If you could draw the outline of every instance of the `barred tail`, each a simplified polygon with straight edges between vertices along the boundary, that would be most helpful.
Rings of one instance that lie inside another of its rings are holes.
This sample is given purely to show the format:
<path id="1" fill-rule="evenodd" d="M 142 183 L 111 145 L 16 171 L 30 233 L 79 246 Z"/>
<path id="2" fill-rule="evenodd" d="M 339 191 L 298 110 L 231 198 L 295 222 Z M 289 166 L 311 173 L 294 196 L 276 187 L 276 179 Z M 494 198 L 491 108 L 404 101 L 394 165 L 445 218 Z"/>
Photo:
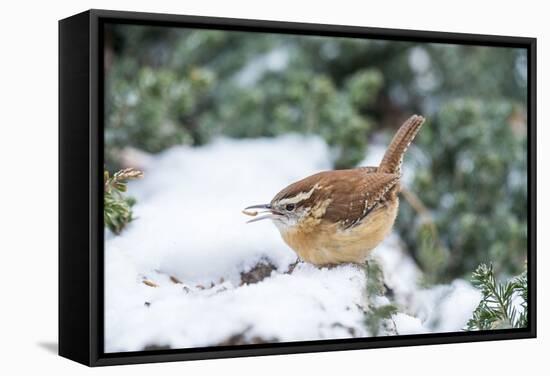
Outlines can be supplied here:
<path id="1" fill-rule="evenodd" d="M 401 166 L 404 154 L 420 129 L 425 120 L 422 116 L 417 115 L 413 115 L 400 127 L 391 142 L 382 160 L 378 169 L 378 172 L 401 174 Z"/>

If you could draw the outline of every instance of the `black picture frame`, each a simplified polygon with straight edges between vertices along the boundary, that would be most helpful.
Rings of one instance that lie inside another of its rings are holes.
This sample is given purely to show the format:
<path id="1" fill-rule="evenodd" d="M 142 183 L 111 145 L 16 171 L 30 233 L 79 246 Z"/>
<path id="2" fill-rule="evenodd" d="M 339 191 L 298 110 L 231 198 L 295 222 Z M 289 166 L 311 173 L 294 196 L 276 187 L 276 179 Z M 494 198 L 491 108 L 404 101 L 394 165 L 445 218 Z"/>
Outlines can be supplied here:
<path id="1" fill-rule="evenodd" d="M 90 10 L 59 21 L 59 355 L 90 366 L 266 355 L 467 342 L 528 338 L 536 338 L 536 42 L 536 38 L 438 32 L 286 22 L 98 10 Z M 529 328 L 468 332 L 462 332 L 299 342 L 131 352 L 107 354 L 103 352 L 103 207 L 103 78 L 103 25 L 108 22 L 278 33 L 374 38 L 388 40 L 411 41 L 526 48 L 528 60 L 528 245 Z"/>

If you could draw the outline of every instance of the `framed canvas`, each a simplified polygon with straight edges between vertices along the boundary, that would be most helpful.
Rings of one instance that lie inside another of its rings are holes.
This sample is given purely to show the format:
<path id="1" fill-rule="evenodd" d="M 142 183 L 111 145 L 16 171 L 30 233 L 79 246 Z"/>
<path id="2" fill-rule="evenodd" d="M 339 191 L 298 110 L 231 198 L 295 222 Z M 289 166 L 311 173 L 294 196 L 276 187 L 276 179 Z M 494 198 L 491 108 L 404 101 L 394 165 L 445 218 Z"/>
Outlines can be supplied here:
<path id="1" fill-rule="evenodd" d="M 59 355 L 90 366 L 529 338 L 536 337 L 536 152 L 536 40 L 532 38 L 111 11 L 90 10 L 59 21 Z"/>

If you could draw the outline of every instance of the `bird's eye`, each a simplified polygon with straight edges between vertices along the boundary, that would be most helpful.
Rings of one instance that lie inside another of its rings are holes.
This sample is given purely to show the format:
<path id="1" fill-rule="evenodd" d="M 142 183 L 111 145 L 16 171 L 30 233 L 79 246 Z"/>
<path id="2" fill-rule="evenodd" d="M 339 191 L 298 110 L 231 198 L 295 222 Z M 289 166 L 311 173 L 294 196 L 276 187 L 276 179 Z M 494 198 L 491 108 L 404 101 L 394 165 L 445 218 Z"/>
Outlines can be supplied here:
<path id="1" fill-rule="evenodd" d="M 293 211 L 295 208 L 295 204 L 287 204 L 285 208 L 288 211 Z"/>

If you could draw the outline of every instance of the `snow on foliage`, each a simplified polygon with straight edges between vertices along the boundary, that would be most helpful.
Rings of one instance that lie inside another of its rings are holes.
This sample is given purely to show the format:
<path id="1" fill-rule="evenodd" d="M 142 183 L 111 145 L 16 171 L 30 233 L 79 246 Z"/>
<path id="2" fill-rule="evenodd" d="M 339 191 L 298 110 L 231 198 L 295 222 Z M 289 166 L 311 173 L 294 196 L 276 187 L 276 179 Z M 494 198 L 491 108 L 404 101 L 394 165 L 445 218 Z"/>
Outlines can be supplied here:
<path id="1" fill-rule="evenodd" d="M 276 193 L 291 182 L 331 166 L 330 150 L 320 138 L 291 135 L 276 138 L 247 140 L 219 139 L 203 147 L 174 147 L 153 157 L 143 179 L 130 183 L 129 193 L 138 200 L 134 208 L 135 219 L 119 237 L 107 233 L 105 243 L 105 352 L 134 351 L 149 348 L 181 348 L 250 343 L 311 340 L 369 336 L 364 317 L 369 314 L 365 271 L 358 266 L 348 265 L 320 269 L 304 263 L 294 264 L 297 256 L 283 242 L 274 226 L 267 221 L 247 225 L 240 210 L 249 205 L 269 202 Z M 386 284 L 392 291 L 400 312 L 393 315 L 388 329 L 378 335 L 405 334 L 462 330 L 479 300 L 479 293 L 466 282 L 458 280 L 448 285 L 422 289 L 417 285 L 422 273 L 402 248 L 397 237 L 393 234 L 373 252 L 383 268 Z M 370 297 L 383 302 L 386 297 Z"/>

